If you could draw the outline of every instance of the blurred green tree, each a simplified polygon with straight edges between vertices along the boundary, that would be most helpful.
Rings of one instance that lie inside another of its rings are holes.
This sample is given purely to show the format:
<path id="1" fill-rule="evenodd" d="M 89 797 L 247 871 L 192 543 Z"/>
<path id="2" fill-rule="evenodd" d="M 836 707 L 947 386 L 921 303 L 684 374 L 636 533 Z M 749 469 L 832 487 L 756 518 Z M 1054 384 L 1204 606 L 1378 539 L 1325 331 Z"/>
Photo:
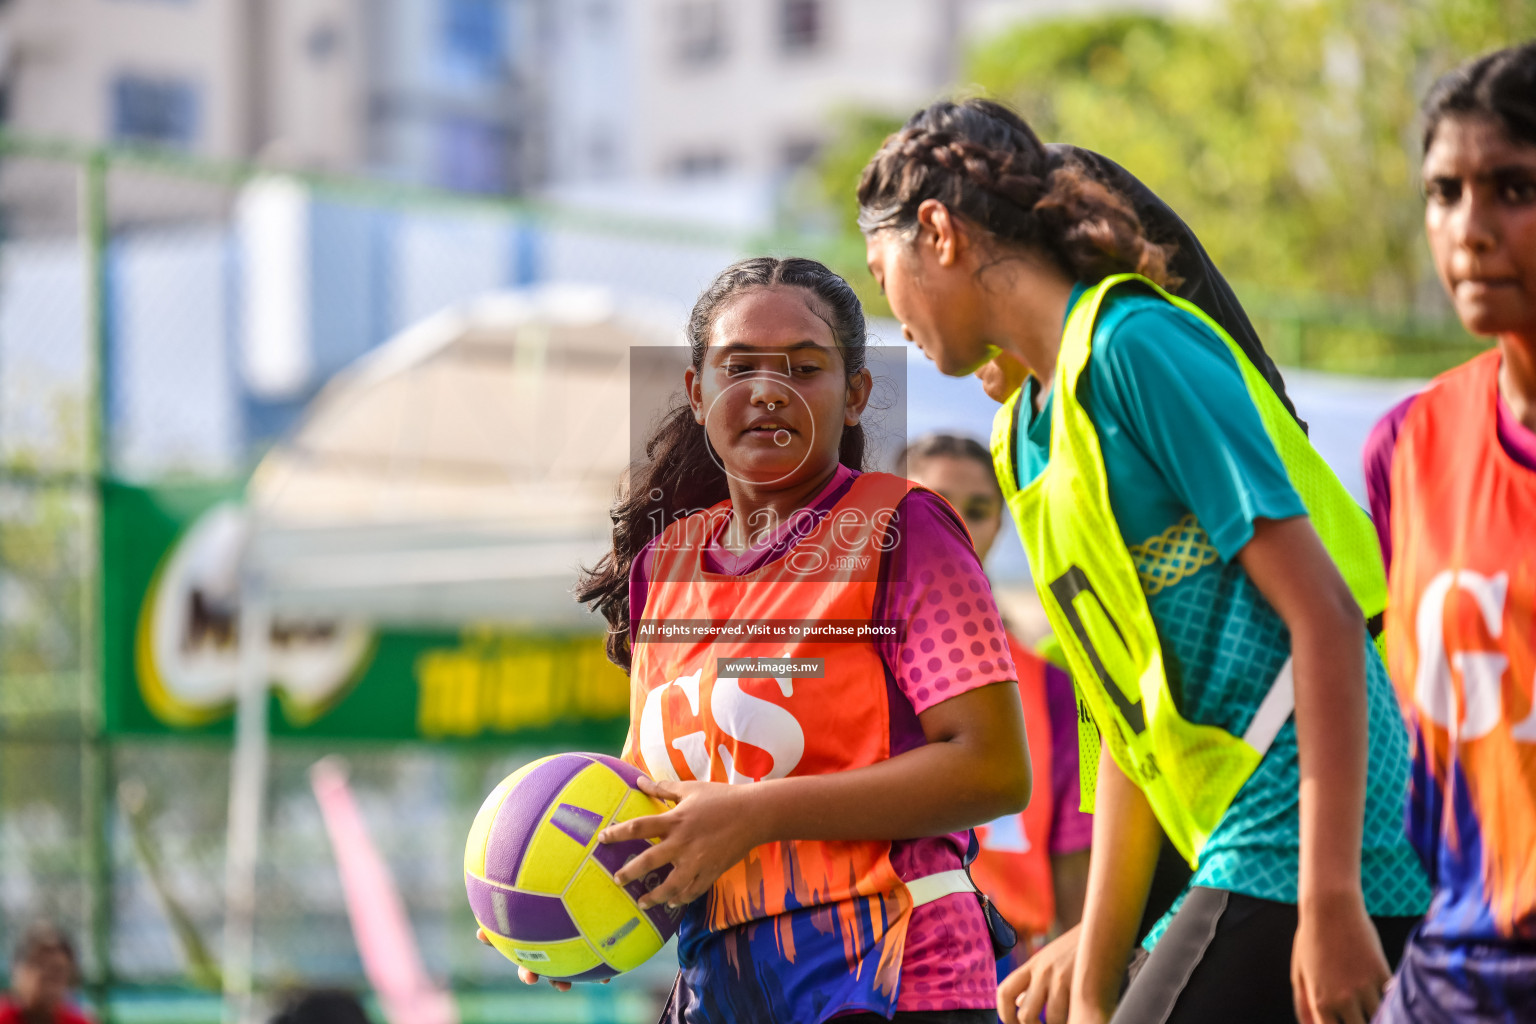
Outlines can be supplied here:
<path id="1" fill-rule="evenodd" d="M 1417 182 L 1419 101 L 1435 76 L 1471 55 L 1536 35 L 1536 4 L 1524 0 L 1227 0 L 1211 16 L 1197 19 L 1111 13 L 1030 22 L 982 43 L 966 62 L 967 90 L 997 97 L 1018 108 L 1044 138 L 1081 144 L 1118 160 L 1154 188 L 1189 221 L 1220 264 L 1249 297 L 1319 295 L 1369 301 L 1373 307 L 1440 317 L 1445 308 L 1423 245 Z M 847 114 L 821 165 L 820 185 L 848 236 L 837 256 L 843 269 L 861 279 L 862 247 L 853 245 L 853 195 L 860 169 L 898 120 L 864 112 Z"/>

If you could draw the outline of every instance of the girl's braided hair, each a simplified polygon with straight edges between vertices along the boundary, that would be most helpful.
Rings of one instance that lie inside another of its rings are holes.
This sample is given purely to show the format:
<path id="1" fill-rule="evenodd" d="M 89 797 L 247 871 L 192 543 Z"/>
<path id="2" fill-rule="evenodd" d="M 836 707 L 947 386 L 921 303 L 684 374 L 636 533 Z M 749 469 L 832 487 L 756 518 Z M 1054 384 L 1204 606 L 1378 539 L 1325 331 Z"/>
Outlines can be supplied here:
<path id="1" fill-rule="evenodd" d="M 1174 248 L 1151 241 L 1131 202 L 1116 190 L 1095 179 L 1085 165 L 1073 160 L 1054 167 L 1037 135 L 1015 112 L 992 100 L 970 99 L 959 102 L 940 101 L 912 116 L 901 130 L 888 137 L 864 170 L 858 189 L 859 225 L 866 235 L 885 230 L 911 231 L 916 228 L 918 207 L 932 198 L 1005 243 L 1045 252 L 1068 273 L 1090 284 L 1114 273 L 1135 271 L 1172 290 L 1180 281 L 1169 270 Z"/>

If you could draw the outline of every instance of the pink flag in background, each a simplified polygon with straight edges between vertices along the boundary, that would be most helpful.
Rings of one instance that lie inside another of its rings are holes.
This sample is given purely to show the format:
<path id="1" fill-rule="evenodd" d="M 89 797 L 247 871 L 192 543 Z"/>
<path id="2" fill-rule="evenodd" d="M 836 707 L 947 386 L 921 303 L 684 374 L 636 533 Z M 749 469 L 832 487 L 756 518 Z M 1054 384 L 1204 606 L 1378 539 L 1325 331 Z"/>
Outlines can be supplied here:
<path id="1" fill-rule="evenodd" d="M 402 900 L 390 871 L 372 842 L 349 787 L 343 765 L 338 759 L 325 757 L 310 769 L 311 783 L 321 810 L 342 882 L 352 930 L 366 976 L 378 996 L 389 1024 L 458 1024 L 457 1008 L 450 994 L 436 985 L 426 973 Z"/>

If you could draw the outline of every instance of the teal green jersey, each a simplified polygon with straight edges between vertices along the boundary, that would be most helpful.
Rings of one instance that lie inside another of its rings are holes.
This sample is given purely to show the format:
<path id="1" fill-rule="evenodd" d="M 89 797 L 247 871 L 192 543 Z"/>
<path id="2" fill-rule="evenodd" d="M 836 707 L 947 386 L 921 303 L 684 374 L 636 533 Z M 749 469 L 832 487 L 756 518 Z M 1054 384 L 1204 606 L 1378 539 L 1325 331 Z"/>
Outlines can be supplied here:
<path id="1" fill-rule="evenodd" d="M 1135 561 L 1163 649 L 1170 688 L 1182 716 L 1241 737 L 1291 650 L 1287 628 L 1236 560 L 1259 519 L 1281 520 L 1307 514 L 1223 341 L 1196 318 L 1146 291 L 1123 286 L 1108 295 L 1095 326 L 1092 352 L 1078 395 L 1099 433 L 1111 508 Z M 1286 724 L 1207 842 L 1191 883 L 1281 902 L 1296 903 L 1299 854 L 1299 772 L 1294 721 Z M 1370 743 L 1361 876 L 1368 911 L 1378 916 L 1419 914 L 1426 908 L 1430 891 L 1403 829 L 1409 758 L 1406 734 L 1382 659 L 1361 629 L 1366 656 Z M 1020 486 L 1039 476 L 1049 458 L 1051 396 L 1035 411 L 1039 385 L 1032 377 L 1026 385 L 1018 454 Z M 1148 946 L 1162 933 L 1167 918 L 1149 935 Z M 1068 308 L 1085 290 L 1079 285 Z"/>

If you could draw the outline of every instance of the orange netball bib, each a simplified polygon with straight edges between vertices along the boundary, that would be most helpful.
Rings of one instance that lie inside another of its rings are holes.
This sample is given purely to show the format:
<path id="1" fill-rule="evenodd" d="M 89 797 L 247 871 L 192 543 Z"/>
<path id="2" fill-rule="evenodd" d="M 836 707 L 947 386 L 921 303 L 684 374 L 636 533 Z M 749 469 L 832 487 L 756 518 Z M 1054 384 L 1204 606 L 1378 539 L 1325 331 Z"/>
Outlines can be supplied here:
<path id="1" fill-rule="evenodd" d="M 679 642 L 636 642 L 632 670 L 632 716 L 624 758 L 654 778 L 737 783 L 844 771 L 873 764 L 890 756 L 890 712 L 885 668 L 875 645 L 839 637 L 753 634 L 750 628 L 767 623 L 870 623 L 884 550 L 892 547 L 891 524 L 897 505 L 914 484 L 889 474 L 867 473 L 856 477 L 846 494 L 785 556 L 745 576 L 725 576 L 704 571 L 703 551 L 729 502 L 672 524 L 654 545 L 651 582 L 637 638 L 646 637 L 646 624 L 711 621 L 725 628 L 718 638 Z M 685 981 L 692 966 L 707 963 L 714 998 L 730 998 L 741 1013 L 800 1013 L 783 1019 L 814 1019 L 816 1001 L 886 1010 L 894 1006 L 911 899 L 889 860 L 890 842 L 793 842 L 758 846 L 685 913 L 680 938 Z M 820 677 L 722 673 L 721 664 L 756 658 L 821 659 Z"/>
<path id="2" fill-rule="evenodd" d="M 1415 806 L 1436 816 L 1415 839 L 1435 863 L 1436 898 L 1426 929 L 1444 928 L 1461 936 L 1536 936 L 1536 712 L 1536 472 L 1512 460 L 1497 436 L 1499 354 L 1494 350 L 1441 377 L 1413 403 L 1402 424 L 1393 458 L 1391 522 L 1394 549 L 1386 623 L 1392 676 L 1416 736 L 1416 789 L 1425 773 L 1439 792 L 1432 801 L 1415 792 Z"/>

